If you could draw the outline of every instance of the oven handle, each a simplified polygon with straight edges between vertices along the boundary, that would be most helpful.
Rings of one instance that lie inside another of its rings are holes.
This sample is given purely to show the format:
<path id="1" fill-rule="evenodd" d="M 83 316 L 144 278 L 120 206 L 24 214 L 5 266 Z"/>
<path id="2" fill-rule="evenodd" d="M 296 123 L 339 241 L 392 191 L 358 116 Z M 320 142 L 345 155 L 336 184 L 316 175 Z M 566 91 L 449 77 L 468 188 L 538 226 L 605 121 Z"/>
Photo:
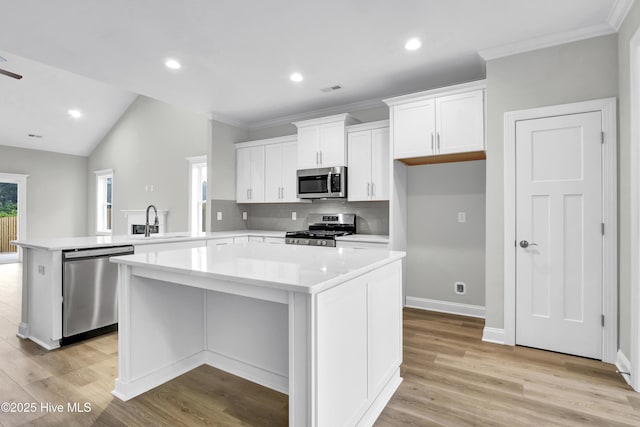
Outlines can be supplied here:
<path id="1" fill-rule="evenodd" d="M 328 196 L 332 196 L 333 194 L 332 187 L 331 189 L 332 177 L 332 172 L 330 169 L 327 175 L 327 194 Z"/>

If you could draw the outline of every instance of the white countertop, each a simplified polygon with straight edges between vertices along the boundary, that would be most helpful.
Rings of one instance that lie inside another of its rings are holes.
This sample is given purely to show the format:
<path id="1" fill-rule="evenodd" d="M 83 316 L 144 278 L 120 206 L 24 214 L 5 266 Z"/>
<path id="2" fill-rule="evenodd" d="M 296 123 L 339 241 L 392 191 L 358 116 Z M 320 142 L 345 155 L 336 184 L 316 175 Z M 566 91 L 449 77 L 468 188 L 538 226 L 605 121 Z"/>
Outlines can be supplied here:
<path id="1" fill-rule="evenodd" d="M 215 279 L 231 280 L 235 282 L 306 293 L 317 293 L 404 257 L 405 252 L 372 249 L 366 251 L 349 248 L 312 247 L 293 245 L 267 245 L 259 243 L 245 243 L 241 244 L 163 251 L 137 254 L 109 258 L 113 262 L 156 270 Z"/>
<path id="2" fill-rule="evenodd" d="M 229 237 L 250 236 L 275 237 L 284 238 L 286 231 L 252 230 L 235 230 L 233 231 L 209 232 L 208 233 L 198 232 L 178 232 L 159 234 L 155 234 L 150 237 L 144 237 L 144 235 L 89 236 L 81 237 L 57 238 L 31 239 L 14 241 L 14 244 L 27 248 L 33 248 L 49 250 L 61 250 L 81 248 L 92 248 L 122 245 L 139 245 L 197 240 L 204 240 Z"/>
<path id="3" fill-rule="evenodd" d="M 389 244 L 389 235 L 360 234 L 353 234 L 351 235 L 336 237 L 336 240 L 342 241 L 346 241 L 364 243 L 380 243 Z"/>

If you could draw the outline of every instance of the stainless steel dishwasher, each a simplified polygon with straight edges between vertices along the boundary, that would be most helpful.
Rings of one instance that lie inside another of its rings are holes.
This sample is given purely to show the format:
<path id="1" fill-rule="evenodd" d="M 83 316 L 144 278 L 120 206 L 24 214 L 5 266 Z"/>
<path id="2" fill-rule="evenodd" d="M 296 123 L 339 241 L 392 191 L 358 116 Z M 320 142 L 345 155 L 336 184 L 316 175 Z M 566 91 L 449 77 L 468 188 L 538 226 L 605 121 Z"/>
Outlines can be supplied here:
<path id="1" fill-rule="evenodd" d="M 108 332 L 116 330 L 118 318 L 117 301 L 118 266 L 109 262 L 109 258 L 115 256 L 133 254 L 135 249 L 132 245 L 122 246 L 93 248 L 66 250 L 62 251 L 63 269 L 63 296 L 62 337 L 60 344 L 65 345 Z"/>

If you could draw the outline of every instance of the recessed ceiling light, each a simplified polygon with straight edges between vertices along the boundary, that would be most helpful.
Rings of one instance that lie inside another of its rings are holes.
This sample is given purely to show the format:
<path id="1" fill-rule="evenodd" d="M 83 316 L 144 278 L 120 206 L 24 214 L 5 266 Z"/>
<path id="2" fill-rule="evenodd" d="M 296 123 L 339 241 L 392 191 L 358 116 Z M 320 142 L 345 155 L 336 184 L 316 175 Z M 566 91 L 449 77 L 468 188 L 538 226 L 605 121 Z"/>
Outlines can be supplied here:
<path id="1" fill-rule="evenodd" d="M 407 41 L 404 48 L 411 51 L 419 49 L 421 46 L 421 40 L 418 38 L 412 38 Z"/>
<path id="2" fill-rule="evenodd" d="M 290 80 L 294 82 L 299 82 L 303 81 L 304 78 L 303 77 L 300 73 L 296 72 L 294 72 L 294 73 L 290 75 Z"/>
<path id="3" fill-rule="evenodd" d="M 168 68 L 175 70 L 180 69 L 181 67 L 181 65 L 177 60 L 173 59 L 167 59 L 165 62 L 165 66 Z"/>
<path id="4" fill-rule="evenodd" d="M 77 119 L 81 118 L 83 115 L 83 113 L 79 110 L 75 109 L 72 109 L 68 110 L 68 113 L 72 118 Z"/>

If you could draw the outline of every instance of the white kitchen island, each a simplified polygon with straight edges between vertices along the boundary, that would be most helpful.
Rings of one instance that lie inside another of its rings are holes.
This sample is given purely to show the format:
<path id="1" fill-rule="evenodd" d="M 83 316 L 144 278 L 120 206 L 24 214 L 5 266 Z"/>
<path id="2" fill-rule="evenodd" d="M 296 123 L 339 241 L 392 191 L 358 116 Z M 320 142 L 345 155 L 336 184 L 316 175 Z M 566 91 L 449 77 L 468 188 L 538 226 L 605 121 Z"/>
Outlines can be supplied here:
<path id="1" fill-rule="evenodd" d="M 249 243 L 145 253 L 112 258 L 119 266 L 119 373 L 113 394 L 123 400 L 127 400 L 203 364 L 208 364 L 289 395 L 289 426 L 341 426 L 372 425 L 401 382 L 399 369 L 402 359 L 401 267 L 403 252 L 275 245 Z"/>

